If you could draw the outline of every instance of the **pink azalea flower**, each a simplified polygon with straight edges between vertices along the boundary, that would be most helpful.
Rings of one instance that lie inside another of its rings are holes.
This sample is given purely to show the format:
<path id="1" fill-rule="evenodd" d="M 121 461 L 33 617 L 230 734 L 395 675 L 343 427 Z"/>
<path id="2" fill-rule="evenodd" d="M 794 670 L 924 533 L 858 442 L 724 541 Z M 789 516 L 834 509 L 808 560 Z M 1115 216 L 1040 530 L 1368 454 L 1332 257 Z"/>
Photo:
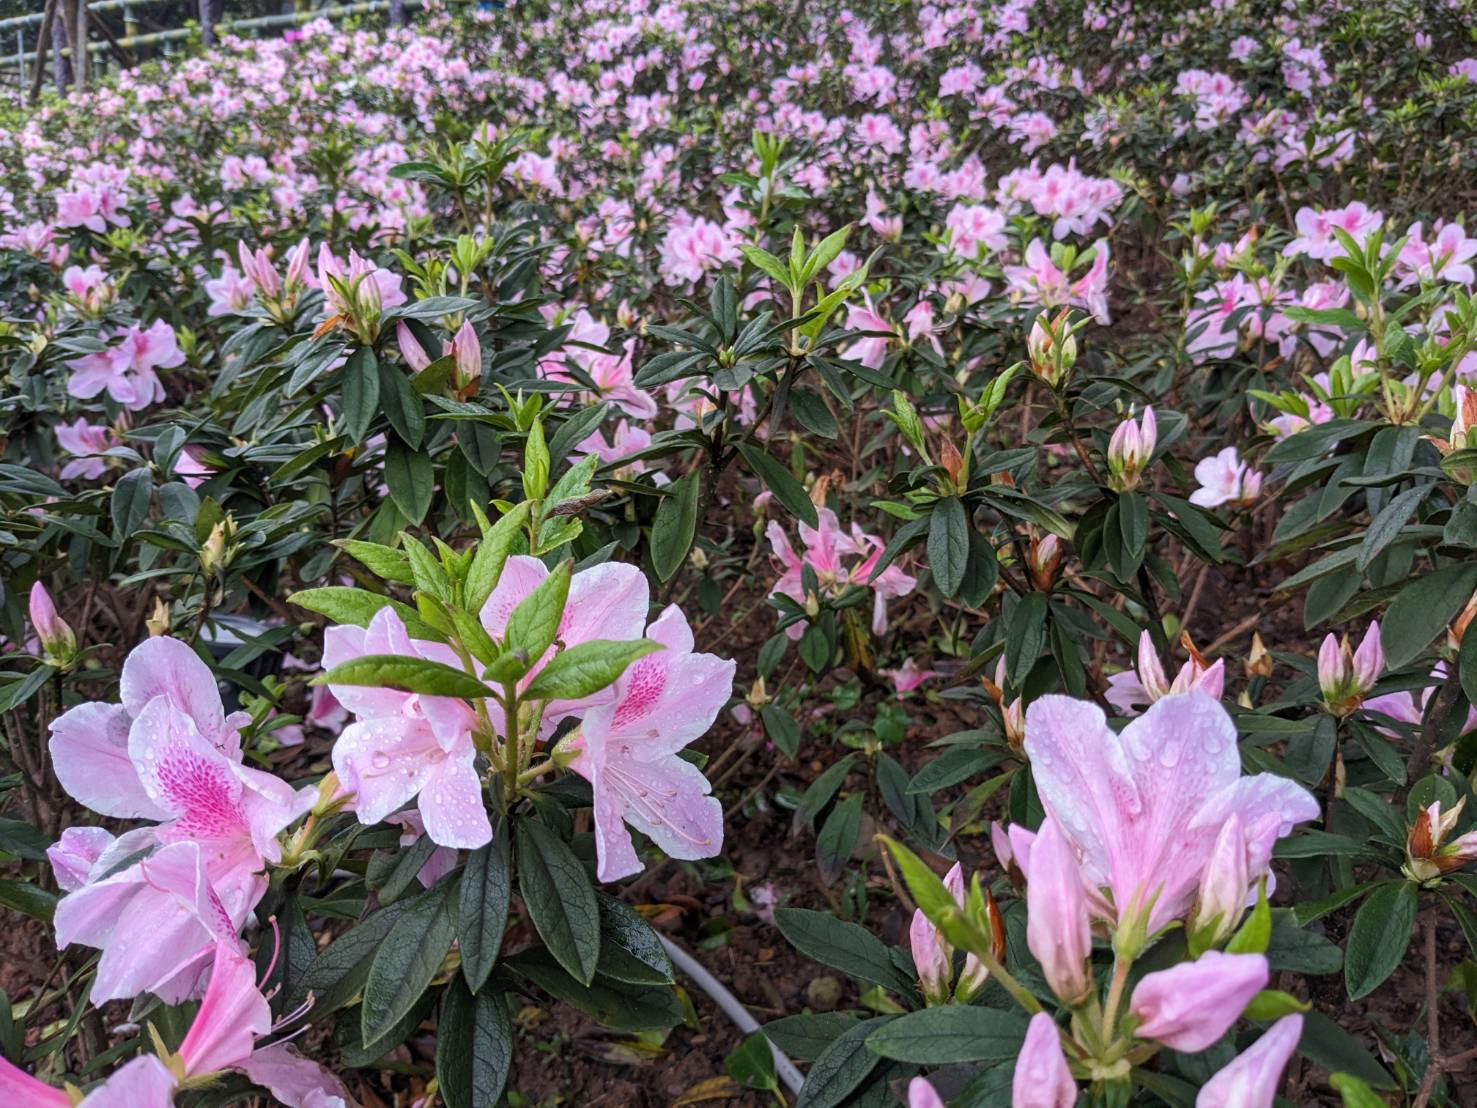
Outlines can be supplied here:
<path id="1" fill-rule="evenodd" d="M 1246 829 L 1250 879 L 1266 874 L 1274 841 L 1318 815 L 1317 802 L 1303 787 L 1268 773 L 1243 778 L 1233 722 L 1219 703 L 1201 691 L 1165 697 L 1117 734 L 1107 727 L 1104 713 L 1091 703 L 1053 694 L 1038 699 L 1027 709 L 1025 746 L 1045 811 L 1061 826 L 1081 862 L 1084 883 L 1095 915 L 1121 926 L 1149 911 L 1143 933 L 1149 935 L 1186 914 L 1223 823 L 1234 813 Z"/>
<path id="2" fill-rule="evenodd" d="M 1213 1075 L 1201 1089 L 1195 1103 L 1195 1108 L 1273 1108 L 1282 1073 L 1300 1040 L 1303 1028 L 1303 1016 L 1295 1013 L 1278 1020 L 1250 1047 Z"/>
<path id="3" fill-rule="evenodd" d="M 1283 254 L 1289 257 L 1305 255 L 1313 259 L 1326 262 L 1336 257 L 1344 257 L 1345 251 L 1334 234 L 1335 228 L 1347 232 L 1361 247 L 1369 235 L 1381 226 L 1384 218 L 1382 213 L 1369 209 L 1366 204 L 1356 201 L 1343 208 L 1318 211 L 1309 207 L 1300 208 L 1294 217 L 1298 234 L 1284 249 Z"/>
<path id="4" fill-rule="evenodd" d="M 80 479 L 93 480 L 103 475 L 107 467 L 106 459 L 97 456 L 122 442 L 107 425 L 89 423 L 85 418 L 80 417 L 71 424 L 58 424 L 55 429 L 58 445 L 75 459 L 65 464 L 59 473 L 62 480 Z"/>
<path id="5" fill-rule="evenodd" d="M 359 303 L 350 303 L 334 286 L 335 282 L 345 285 L 356 302 L 368 299 L 380 312 L 405 305 L 407 298 L 398 275 L 360 256 L 350 249 L 347 264 L 339 260 L 324 241 L 320 246 L 317 278 L 325 297 L 325 315 L 357 318 Z"/>
<path id="6" fill-rule="evenodd" d="M 1092 943 L 1090 914 L 1077 857 L 1058 823 L 1049 816 L 1041 825 L 1030 848 L 1027 894 L 1027 940 L 1030 951 L 1036 958 L 1051 989 L 1065 1004 L 1074 1005 L 1086 1000 L 1092 989 L 1089 961 Z"/>
<path id="7" fill-rule="evenodd" d="M 878 672 L 893 682 L 898 697 L 902 698 L 919 687 L 926 681 L 932 678 L 943 676 L 942 672 L 930 669 L 926 670 L 919 668 L 912 658 L 908 656 L 898 669 L 882 669 Z"/>
<path id="8" fill-rule="evenodd" d="M 1224 684 L 1224 658 L 1207 666 L 1201 657 L 1192 656 L 1180 669 L 1172 683 L 1168 681 L 1149 631 L 1144 630 L 1140 637 L 1137 668 L 1108 676 L 1106 700 L 1125 717 L 1135 715 L 1144 707 L 1154 703 L 1166 696 L 1199 690 L 1216 699 L 1222 697 Z"/>
<path id="9" fill-rule="evenodd" d="M 777 522 L 771 521 L 765 530 L 782 575 L 771 591 L 771 595 L 784 595 L 803 606 L 806 602 L 803 580 L 803 566 L 810 565 L 821 588 L 827 595 L 838 596 L 852 584 L 867 585 L 875 591 L 872 630 L 880 635 L 887 630 L 885 600 L 910 594 L 917 580 L 892 564 L 873 581 L 869 579 L 885 545 L 879 537 L 864 533 L 854 522 L 850 534 L 842 531 L 834 511 L 827 508 L 818 508 L 818 529 L 799 523 L 799 534 L 805 549 L 803 556 L 795 552 L 785 531 Z M 786 630 L 790 637 L 799 638 L 804 626 L 796 624 Z M 860 558 L 859 562 L 849 566 L 842 564 L 847 558 Z"/>
<path id="10" fill-rule="evenodd" d="M 361 823 L 375 825 L 415 798 L 428 835 L 441 846 L 474 849 L 491 840 L 492 830 L 482 798 L 482 785 L 474 765 L 476 751 L 471 735 L 478 719 L 467 702 L 456 698 L 423 695 L 376 687 L 329 685 L 338 701 L 358 718 L 339 735 L 332 752 L 332 762 L 343 788 L 354 795 L 353 806 Z M 326 629 L 322 662 L 326 670 L 364 655 L 389 654 L 416 657 L 462 668 L 453 651 L 446 645 L 412 638 L 395 610 L 387 607 L 375 614 L 366 629 L 344 624 Z"/>
<path id="11" fill-rule="evenodd" d="M 636 660 L 615 683 L 613 701 L 590 709 L 570 747 L 579 753 L 570 767 L 590 781 L 593 792 L 599 880 L 613 882 L 642 870 L 625 822 L 642 832 L 672 857 L 689 860 L 717 856 L 723 840 L 722 808 L 702 771 L 679 756 L 680 751 L 707 731 L 731 694 L 736 662 L 693 651 L 693 635 L 681 610 L 672 604 L 646 630 L 645 636 L 666 648 Z"/>
<path id="12" fill-rule="evenodd" d="M 847 305 L 846 329 L 863 332 L 884 332 L 884 334 L 864 334 L 841 351 L 841 357 L 858 362 L 871 369 L 878 369 L 885 359 L 889 344 L 896 336 L 895 328 L 875 310 L 869 295 L 864 293 L 864 305 Z"/>
<path id="13" fill-rule="evenodd" d="M 1200 486 L 1189 497 L 1190 502 L 1198 506 L 1211 508 L 1229 503 L 1239 505 L 1253 502 L 1260 495 L 1262 476 L 1240 460 L 1235 447 L 1226 447 L 1213 456 L 1205 458 L 1197 463 L 1193 474 Z"/>
<path id="14" fill-rule="evenodd" d="M 136 411 L 163 400 L 166 395 L 155 371 L 159 368 L 171 368 L 184 364 L 184 355 L 178 346 L 174 332 L 164 320 L 158 320 L 145 331 L 134 325 L 124 332 L 122 341 L 100 352 L 83 356 L 68 363 L 72 371 L 66 387 L 70 395 L 87 400 L 106 390 L 113 399 L 127 408 Z"/>
<path id="15" fill-rule="evenodd" d="M 908 1097 L 907 1108 L 945 1108 L 944 1102 L 932 1085 L 925 1077 L 912 1077 L 908 1087 Z"/>

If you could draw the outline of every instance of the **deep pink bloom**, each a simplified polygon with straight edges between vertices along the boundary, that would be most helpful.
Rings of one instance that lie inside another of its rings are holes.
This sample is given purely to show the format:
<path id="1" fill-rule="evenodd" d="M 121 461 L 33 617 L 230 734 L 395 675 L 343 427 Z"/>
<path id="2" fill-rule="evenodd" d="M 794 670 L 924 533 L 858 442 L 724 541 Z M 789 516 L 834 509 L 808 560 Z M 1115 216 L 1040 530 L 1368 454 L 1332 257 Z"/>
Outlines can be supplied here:
<path id="1" fill-rule="evenodd" d="M 236 1066 L 251 1054 L 254 1039 L 266 1035 L 273 1027 L 270 1006 L 257 987 L 255 967 L 251 961 L 230 945 L 217 944 L 209 983 L 200 1007 L 177 1053 L 187 1074 L 193 1076 L 210 1073 Z"/>
<path id="2" fill-rule="evenodd" d="M 1173 1049 L 1186 1052 L 1203 1051 L 1213 1044 L 1234 1024 L 1254 996 L 1266 986 L 1270 973 L 1266 957 L 1259 954 L 1231 954 L 1209 951 L 1196 960 L 1145 975 L 1135 987 L 1128 1008 L 1138 1021 L 1134 1033 L 1138 1038 L 1155 1040 Z"/>
<path id="3" fill-rule="evenodd" d="M 842 531 L 835 513 L 827 508 L 818 508 L 818 528 L 799 523 L 799 533 L 804 549 L 804 555 L 797 554 L 783 528 L 772 520 L 765 530 L 782 574 L 770 593 L 784 595 L 803 607 L 807 600 L 803 583 L 803 569 L 808 565 L 814 572 L 821 590 L 830 596 L 838 596 L 853 584 L 868 586 L 874 590 L 872 630 L 879 635 L 887 630 L 885 600 L 909 594 L 916 585 L 916 579 L 902 571 L 896 564 L 890 565 L 873 581 L 869 580 L 885 546 L 880 538 L 863 532 L 858 524 L 853 523 L 850 533 Z M 803 625 L 792 625 L 787 631 L 793 639 L 803 634 Z M 844 562 L 853 558 L 861 560 L 849 566 Z"/>

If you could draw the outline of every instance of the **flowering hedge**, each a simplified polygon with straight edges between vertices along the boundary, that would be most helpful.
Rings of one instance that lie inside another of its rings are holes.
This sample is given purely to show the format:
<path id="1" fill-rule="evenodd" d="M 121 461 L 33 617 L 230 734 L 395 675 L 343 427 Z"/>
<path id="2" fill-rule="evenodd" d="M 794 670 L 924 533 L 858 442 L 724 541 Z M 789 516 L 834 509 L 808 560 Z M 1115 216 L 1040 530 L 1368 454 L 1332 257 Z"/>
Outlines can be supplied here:
<path id="1" fill-rule="evenodd" d="M 1477 277 L 1462 183 L 1477 174 L 1477 67 L 1461 4 L 1025 2 L 748 5 L 548 0 L 381 33 L 327 25 L 129 71 L 85 94 L 4 111 L 0 182 L 1 902 L 61 952 L 46 980 L 13 981 L 0 1031 L 0 1090 L 12 1104 L 217 1105 L 262 1098 L 314 1108 L 413 1096 L 461 1106 L 517 1103 L 521 1003 L 554 998 L 622 1034 L 663 1034 L 692 1015 L 681 935 L 640 894 L 655 867 L 682 866 L 847 981 L 833 1001 L 777 1016 L 732 1051 L 720 1084 L 806 1105 L 1074 1105 L 1460 1104 L 1473 1092 L 1477 825 L 1466 808 L 1477 754 L 1477 509 Z M 737 816 L 793 810 L 792 847 L 816 872 L 807 887 L 751 886 L 722 859 Z M 436 1055 L 397 1089 L 381 1061 L 424 1030 Z"/>

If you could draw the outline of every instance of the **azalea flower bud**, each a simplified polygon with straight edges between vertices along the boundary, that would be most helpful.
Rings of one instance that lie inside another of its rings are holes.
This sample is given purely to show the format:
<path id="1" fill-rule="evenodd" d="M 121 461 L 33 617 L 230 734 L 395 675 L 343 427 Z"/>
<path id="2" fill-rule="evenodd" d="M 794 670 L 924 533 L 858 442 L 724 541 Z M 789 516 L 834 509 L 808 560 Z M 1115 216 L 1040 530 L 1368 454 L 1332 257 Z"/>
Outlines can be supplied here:
<path id="1" fill-rule="evenodd" d="M 1273 669 L 1273 660 L 1259 634 L 1254 632 L 1250 651 L 1244 663 L 1244 672 L 1249 679 L 1256 677 L 1269 678 Z"/>
<path id="2" fill-rule="evenodd" d="M 1027 341 L 1029 359 L 1036 375 L 1054 389 L 1064 384 L 1075 362 L 1077 354 L 1077 342 L 1068 325 L 1068 312 L 1064 309 L 1054 320 L 1047 322 L 1044 314 L 1034 322 Z"/>
<path id="3" fill-rule="evenodd" d="M 1233 813 L 1222 827 L 1201 877 L 1196 905 L 1188 925 L 1192 953 L 1217 946 L 1233 933 L 1243 913 L 1250 884 L 1245 835 L 1240 817 Z"/>
<path id="4" fill-rule="evenodd" d="M 1320 647 L 1317 663 L 1317 676 L 1325 707 L 1331 713 L 1340 717 L 1347 716 L 1359 707 L 1367 693 L 1372 689 L 1385 665 L 1378 623 L 1372 622 L 1356 651 L 1352 651 L 1346 634 L 1340 641 L 1332 634 L 1327 635 Z"/>
<path id="5" fill-rule="evenodd" d="M 1063 1003 L 1071 1007 L 1086 1002 L 1093 988 L 1088 962 L 1091 952 L 1091 923 L 1078 859 L 1055 819 L 1048 817 L 1043 823 L 1031 848 L 1027 892 L 1027 947 L 1041 964 L 1047 983 Z"/>
<path id="6" fill-rule="evenodd" d="M 1472 620 L 1477 614 L 1477 594 L 1474 595 L 1448 627 L 1447 636 L 1447 647 L 1452 654 L 1456 654 L 1460 649 L 1461 643 L 1466 631 Z"/>
<path id="7" fill-rule="evenodd" d="M 287 255 L 286 278 L 286 286 L 289 293 L 295 293 L 297 289 L 305 285 L 308 271 L 308 261 L 310 250 L 308 239 L 304 237 Z"/>
<path id="8" fill-rule="evenodd" d="M 1121 422 L 1111 437 L 1107 455 L 1110 474 L 1109 485 L 1120 492 L 1137 488 L 1143 471 L 1157 444 L 1157 427 L 1152 407 L 1146 407 L 1141 423 L 1129 418 Z"/>
<path id="9" fill-rule="evenodd" d="M 909 931 L 911 952 L 917 970 L 920 988 L 927 1004 L 931 1006 L 947 1002 L 952 990 L 952 978 L 951 949 L 943 939 L 939 931 L 921 910 L 915 909 Z"/>
<path id="10" fill-rule="evenodd" d="M 465 321 L 453 336 L 453 351 L 456 368 L 454 378 L 454 386 L 458 393 L 468 392 L 474 388 L 482 373 L 482 362 L 480 340 L 470 321 Z"/>
<path id="11" fill-rule="evenodd" d="M 419 344 L 407 323 L 402 320 L 397 322 L 396 329 L 397 343 L 402 357 L 414 372 L 420 372 L 432 363 L 432 359 Z"/>
<path id="12" fill-rule="evenodd" d="M 1276 1100 L 1283 1070 L 1299 1042 L 1303 1027 L 1303 1016 L 1294 1013 L 1277 1021 L 1250 1047 L 1217 1072 L 1201 1089 L 1196 1100 L 1196 1108 L 1272 1108 Z"/>
<path id="13" fill-rule="evenodd" d="M 1029 854 L 1036 837 L 1036 833 L 1014 822 L 1007 827 L 993 821 L 991 828 L 992 843 L 997 859 L 1014 886 L 1023 890 L 1028 879 Z"/>
<path id="14" fill-rule="evenodd" d="M 1266 986 L 1270 974 L 1267 959 L 1261 954 L 1231 954 L 1209 951 L 1197 960 L 1145 975 L 1136 986 L 1129 1007 L 1137 1022 L 1134 1034 L 1141 1039 L 1152 1039 L 1181 1052 L 1199 1052 L 1211 1046 L 1235 1023 L 1253 997 Z"/>
<path id="15" fill-rule="evenodd" d="M 1032 537 L 1028 550 L 1028 565 L 1033 584 L 1039 591 L 1049 591 L 1055 581 L 1063 554 L 1059 537 L 1050 533 L 1043 537 Z"/>
<path id="16" fill-rule="evenodd" d="M 1464 795 L 1450 811 L 1443 812 L 1439 800 L 1419 811 L 1407 837 L 1407 863 L 1401 868 L 1408 878 L 1420 884 L 1433 882 L 1440 877 L 1461 868 L 1477 857 L 1477 831 L 1471 831 L 1447 844 L 1445 840 L 1459 822 L 1466 800 Z"/>
<path id="17" fill-rule="evenodd" d="M 151 637 L 156 637 L 168 634 L 171 628 L 172 622 L 168 606 L 163 599 L 156 597 L 153 610 L 146 620 L 146 628 Z"/>
<path id="18" fill-rule="evenodd" d="M 360 321 L 371 323 L 378 320 L 383 310 L 383 300 L 381 290 L 377 282 L 369 275 L 358 280 L 354 293 L 356 313 Z"/>
<path id="19" fill-rule="evenodd" d="M 1003 655 L 996 667 L 994 679 L 980 677 L 980 683 L 996 703 L 1001 713 L 1005 738 L 1012 751 L 1023 758 L 1024 726 L 1024 707 L 1020 698 L 1007 702 L 1002 685 L 1005 681 L 1005 665 Z"/>
<path id="20" fill-rule="evenodd" d="M 228 564 L 233 553 L 230 541 L 234 534 L 234 522 L 229 513 L 225 519 L 215 524 L 200 550 L 199 557 L 202 571 L 208 575 L 215 575 Z"/>
<path id="21" fill-rule="evenodd" d="M 74 660 L 77 649 L 76 637 L 70 625 L 59 616 L 48 592 L 42 582 L 38 581 L 33 584 L 29 598 L 29 615 L 47 662 L 63 668 Z"/>
<path id="22" fill-rule="evenodd" d="M 1039 1011 L 1032 1017 L 1013 1071 L 1011 1108 L 1071 1108 L 1076 1104 L 1078 1094 L 1063 1050 L 1059 1031 L 1048 1013 Z"/>
<path id="23" fill-rule="evenodd" d="M 929 1081 L 923 1077 L 913 1077 L 908 1088 L 908 1103 L 907 1108 L 945 1108 L 944 1102 Z"/>

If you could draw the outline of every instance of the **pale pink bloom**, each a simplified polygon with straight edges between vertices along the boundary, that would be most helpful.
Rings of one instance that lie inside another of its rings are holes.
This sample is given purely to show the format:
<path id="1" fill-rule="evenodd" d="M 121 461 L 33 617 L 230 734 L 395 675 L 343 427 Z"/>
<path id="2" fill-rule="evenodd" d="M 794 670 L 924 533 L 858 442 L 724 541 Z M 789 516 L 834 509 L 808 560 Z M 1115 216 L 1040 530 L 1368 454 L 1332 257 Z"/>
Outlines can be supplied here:
<path id="1" fill-rule="evenodd" d="M 282 857 L 277 835 L 312 806 L 313 789 L 294 790 L 274 775 L 243 765 L 238 730 L 244 715 L 225 716 L 213 675 L 188 646 L 174 639 L 160 636 L 138 645 L 125 660 L 121 681 L 122 705 L 89 702 L 76 706 L 51 723 L 50 753 L 58 780 L 74 798 L 100 814 L 116 818 L 142 818 L 164 821 L 151 830 L 159 843 L 187 842 L 197 846 L 213 891 L 238 927 L 265 891 L 264 865 Z"/>
<path id="2" fill-rule="evenodd" d="M 70 626 L 58 614 L 53 601 L 44 584 L 39 580 L 33 583 L 28 599 L 28 616 L 43 650 L 47 655 L 63 661 L 69 661 L 77 646 L 75 634 Z"/>
<path id="3" fill-rule="evenodd" d="M 93 1004 L 151 992 L 172 1005 L 199 994 L 204 974 L 217 942 L 238 942 L 236 935 L 247 913 L 233 919 L 210 884 L 200 846 L 190 841 L 174 841 L 111 876 L 102 876 L 105 864 L 111 868 L 146 846 L 152 835 L 126 835 L 128 853 L 116 844 L 100 856 L 84 885 L 60 899 L 56 907 L 54 923 L 59 948 L 78 943 L 102 950 L 90 996 Z"/>
<path id="4" fill-rule="evenodd" d="M 1077 1102 L 1077 1091 L 1063 1050 L 1059 1032 L 1048 1012 L 1038 1012 L 1029 1021 L 1027 1033 L 1016 1061 L 1012 1081 L 1011 1108 L 1071 1108 Z"/>
<path id="5" fill-rule="evenodd" d="M 1005 232 L 1007 223 L 1005 215 L 997 209 L 984 205 L 966 205 L 961 203 L 954 206 L 945 217 L 949 245 L 955 253 L 970 261 L 976 260 L 981 251 L 998 252 L 1006 249 L 1008 242 Z"/>
<path id="6" fill-rule="evenodd" d="M 354 794 L 352 805 L 361 823 L 376 824 L 415 798 L 428 835 L 440 846 L 474 849 L 490 841 L 493 832 L 483 803 L 481 782 L 475 768 L 476 750 L 472 738 L 477 716 L 462 699 L 409 693 L 381 687 L 330 685 L 337 700 L 358 719 L 343 730 L 332 750 L 332 763 L 345 791 Z M 461 663 L 449 646 L 411 638 L 398 614 L 389 606 L 376 613 L 366 628 L 340 624 L 325 631 L 323 665 L 327 670 L 361 656 L 387 654 L 420 658 L 461 669 Z"/>
<path id="7" fill-rule="evenodd" d="M 97 312 L 114 299 L 115 292 L 108 280 L 107 276 L 100 266 L 93 264 L 84 268 L 74 265 L 67 268 L 62 275 L 63 286 L 85 311 Z"/>
<path id="8" fill-rule="evenodd" d="M 1361 248 L 1369 235 L 1381 226 L 1384 218 L 1382 213 L 1369 209 L 1366 204 L 1356 201 L 1343 208 L 1319 211 L 1309 207 L 1300 208 L 1295 217 L 1298 234 L 1283 250 L 1284 255 L 1291 257 L 1305 255 L 1313 259 L 1326 262 L 1346 254 L 1334 233 L 1335 228 L 1346 232 Z"/>
<path id="9" fill-rule="evenodd" d="M 889 678 L 894 685 L 897 695 L 901 698 L 920 687 L 924 682 L 932 678 L 943 676 L 942 672 L 930 669 L 924 670 L 917 666 L 912 657 L 906 657 L 900 667 L 893 669 L 880 669 L 879 673 Z"/>
<path id="10" fill-rule="evenodd" d="M 889 345 L 896 336 L 896 331 L 892 324 L 880 315 L 873 306 L 870 296 L 864 293 L 864 301 L 862 305 L 851 304 L 847 306 L 846 328 L 853 331 L 866 332 L 882 332 L 883 334 L 864 334 L 841 351 L 841 357 L 858 362 L 871 369 L 878 369 L 885 359 Z"/>
<path id="11" fill-rule="evenodd" d="M 1260 495 L 1262 476 L 1239 459 L 1236 447 L 1226 447 L 1214 455 L 1200 460 L 1196 465 L 1194 474 L 1199 486 L 1189 497 L 1190 502 L 1198 506 L 1211 508 L 1226 504 L 1243 505 L 1253 501 Z"/>
<path id="12" fill-rule="evenodd" d="M 1305 789 L 1288 779 L 1269 774 L 1242 777 L 1234 723 L 1216 700 L 1199 691 L 1164 697 L 1117 734 L 1107 727 L 1105 714 L 1093 704 L 1054 694 L 1039 698 L 1027 709 L 1025 747 L 1045 811 L 1059 824 L 1079 857 L 1088 898 L 1095 915 L 1121 925 L 1142 915 L 1153 900 L 1145 932 L 1149 936 L 1187 912 L 1222 825 L 1233 813 L 1240 817 L 1259 863 L 1250 874 L 1253 880 L 1265 873 L 1273 843 L 1319 813 L 1316 801 Z"/>
<path id="13" fill-rule="evenodd" d="M 644 636 L 665 648 L 635 661 L 615 683 L 613 700 L 589 710 L 569 747 L 579 752 L 570 767 L 592 783 L 598 878 L 610 882 L 641 872 L 642 865 L 624 823 L 638 829 L 672 857 L 690 860 L 717 856 L 723 841 L 722 807 L 700 769 L 680 757 L 681 750 L 706 732 L 730 697 L 736 662 L 693 651 L 693 635 L 681 610 L 672 604 L 647 628 Z"/>
<path id="14" fill-rule="evenodd" d="M 177 343 L 174 331 L 161 319 L 145 330 L 133 325 L 122 334 L 122 341 L 100 352 L 83 356 L 68 363 L 71 373 L 66 388 L 70 395 L 83 399 L 95 397 L 105 389 L 114 400 L 131 410 L 137 411 L 164 400 L 165 392 L 154 370 L 179 366 L 186 360 Z"/>
<path id="15" fill-rule="evenodd" d="M 1196 1052 L 1209 1048 L 1237 1021 L 1252 998 L 1266 986 L 1270 975 L 1267 959 L 1262 954 L 1231 954 L 1209 951 L 1196 960 L 1145 975 L 1135 987 L 1128 1008 L 1139 1021 L 1133 1034 L 1140 1039 L 1152 1039 L 1181 1052 Z"/>
<path id="16" fill-rule="evenodd" d="M 892 564 L 873 581 L 869 579 L 885 545 L 880 538 L 865 533 L 854 522 L 850 534 L 842 531 L 834 511 L 819 507 L 817 529 L 800 522 L 799 533 L 804 549 L 803 556 L 795 552 L 785 531 L 777 522 L 771 521 L 765 530 L 782 575 L 771 591 L 771 595 L 785 595 L 803 607 L 806 602 L 802 570 L 807 564 L 814 570 L 820 588 L 829 596 L 839 596 L 851 584 L 868 585 L 875 591 L 872 630 L 881 635 L 887 628 L 885 600 L 909 594 L 916 585 L 916 579 Z M 803 628 L 795 624 L 787 632 L 795 639 L 803 632 Z M 862 559 L 850 566 L 843 563 L 850 558 Z"/>
<path id="17" fill-rule="evenodd" d="M 707 271 L 739 261 L 739 236 L 704 218 L 683 217 L 675 220 L 660 244 L 658 267 L 667 285 L 678 286 L 701 280 Z"/>
<path id="18" fill-rule="evenodd" d="M 1418 726 L 1423 722 L 1430 697 L 1445 678 L 1447 670 L 1445 661 L 1437 661 L 1431 672 L 1432 683 L 1418 690 L 1393 692 L 1365 699 L 1361 706 L 1366 712 L 1377 713 L 1409 726 Z M 1462 730 L 1469 731 L 1477 727 L 1477 708 L 1470 708 Z M 1396 738 L 1397 732 L 1388 727 L 1377 725 L 1378 731 Z"/>
<path id="19" fill-rule="evenodd" d="M 1201 1089 L 1195 1102 L 1195 1108 L 1273 1108 L 1282 1073 L 1300 1041 L 1303 1028 L 1303 1016 L 1295 1013 L 1279 1019 L 1250 1047 L 1213 1075 Z"/>
<path id="20" fill-rule="evenodd" d="M 1140 636 L 1137 669 L 1110 675 L 1105 696 L 1110 704 L 1125 716 L 1136 715 L 1141 709 L 1169 695 L 1199 690 L 1216 699 L 1223 695 L 1224 681 L 1224 658 L 1206 666 L 1194 655 L 1183 664 L 1172 683 L 1168 680 L 1149 631 L 1144 629 Z"/>
<path id="21" fill-rule="evenodd" d="M 115 836 L 104 828 L 93 826 L 74 826 L 63 829 L 60 839 L 47 849 L 47 857 L 59 888 L 64 892 L 70 892 L 82 887 L 103 853 L 115 843 Z"/>
<path id="22" fill-rule="evenodd" d="M 574 453 L 581 455 L 596 454 L 606 465 L 620 462 L 649 447 L 652 441 L 650 432 L 640 427 L 632 426 L 628 420 L 621 419 L 608 439 L 604 430 L 598 430 L 574 448 Z M 646 463 L 639 458 L 625 465 L 623 472 L 630 474 L 638 474 L 646 470 Z"/>
<path id="23" fill-rule="evenodd" d="M 219 471 L 214 467 L 206 464 L 203 459 L 203 448 L 186 445 L 175 458 L 174 471 L 176 476 L 182 478 L 189 487 L 198 488 L 207 478 Z"/>
<path id="24" fill-rule="evenodd" d="M 237 1066 L 251 1054 L 254 1040 L 267 1034 L 273 1025 L 270 1007 L 256 986 L 256 971 L 252 962 L 231 946 L 219 943 L 215 948 L 211 977 L 200 1007 L 177 1053 L 187 1076 L 197 1076 Z"/>
<path id="25" fill-rule="evenodd" d="M 219 277 L 207 279 L 202 284 L 211 301 L 206 314 L 212 317 L 241 314 L 251 306 L 254 299 L 255 287 L 251 281 L 231 264 L 225 264 Z"/>
<path id="26" fill-rule="evenodd" d="M 1400 261 L 1414 276 L 1426 281 L 1442 280 L 1458 284 L 1472 284 L 1474 280 L 1474 269 L 1470 262 L 1477 254 L 1477 238 L 1468 238 L 1461 224 L 1451 223 L 1436 226 L 1429 242 L 1422 236 L 1423 224 L 1418 221 L 1411 224 L 1407 232 L 1408 240 L 1400 253 Z"/>
<path id="27" fill-rule="evenodd" d="M 1071 278 L 1053 262 L 1042 240 L 1036 238 L 1027 246 L 1023 264 L 1003 266 L 1013 294 L 1026 303 L 1046 307 L 1077 306 L 1089 311 L 1100 324 L 1110 322 L 1107 307 L 1107 291 L 1109 252 L 1107 240 L 1100 239 L 1092 245 L 1093 258 L 1087 269 L 1075 278 Z"/>
<path id="28" fill-rule="evenodd" d="M 1027 893 L 1027 940 L 1029 949 L 1041 965 L 1043 974 L 1054 993 L 1067 1005 L 1084 1002 L 1093 988 L 1089 965 L 1092 943 L 1090 916 L 1080 866 L 1072 847 L 1056 821 L 1049 817 L 1042 823 L 1030 848 Z"/>

